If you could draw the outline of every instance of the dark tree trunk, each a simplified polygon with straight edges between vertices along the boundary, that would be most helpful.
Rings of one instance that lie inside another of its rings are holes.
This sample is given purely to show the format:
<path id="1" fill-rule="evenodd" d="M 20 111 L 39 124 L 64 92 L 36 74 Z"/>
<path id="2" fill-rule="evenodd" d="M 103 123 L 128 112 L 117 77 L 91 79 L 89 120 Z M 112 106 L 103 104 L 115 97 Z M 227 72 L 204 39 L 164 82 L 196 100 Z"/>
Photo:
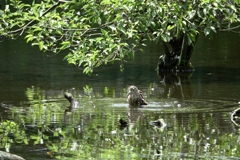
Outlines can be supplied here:
<path id="1" fill-rule="evenodd" d="M 186 35 L 183 35 L 178 38 L 175 38 L 168 42 L 163 42 L 164 54 L 165 55 L 160 56 L 159 59 L 157 69 L 158 73 L 165 72 L 190 72 L 194 71 L 194 69 L 191 64 L 190 61 L 190 59 L 192 55 L 194 47 L 194 44 L 188 44 L 188 40 Z"/>

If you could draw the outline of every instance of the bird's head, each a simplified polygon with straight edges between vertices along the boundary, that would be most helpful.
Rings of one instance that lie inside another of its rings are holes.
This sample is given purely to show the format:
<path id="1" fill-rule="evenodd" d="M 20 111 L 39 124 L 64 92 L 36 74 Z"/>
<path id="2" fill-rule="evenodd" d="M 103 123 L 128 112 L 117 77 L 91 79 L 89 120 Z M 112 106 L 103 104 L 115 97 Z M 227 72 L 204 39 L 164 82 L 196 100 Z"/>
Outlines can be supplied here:
<path id="1" fill-rule="evenodd" d="M 128 89 L 128 93 L 127 96 L 129 96 L 129 94 L 139 93 L 138 92 L 138 88 L 137 87 L 132 85 L 132 87 L 131 85 Z"/>

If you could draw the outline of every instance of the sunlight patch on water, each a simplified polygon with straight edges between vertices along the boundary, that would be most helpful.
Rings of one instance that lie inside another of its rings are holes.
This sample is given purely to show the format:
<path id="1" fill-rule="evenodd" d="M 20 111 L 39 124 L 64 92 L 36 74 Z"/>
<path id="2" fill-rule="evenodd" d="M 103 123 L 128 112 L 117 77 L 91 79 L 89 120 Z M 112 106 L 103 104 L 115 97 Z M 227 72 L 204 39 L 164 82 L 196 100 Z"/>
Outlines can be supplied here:
<path id="1" fill-rule="evenodd" d="M 139 108 L 142 110 L 162 111 L 167 112 L 189 112 L 187 113 L 212 112 L 216 111 L 219 112 L 226 111 L 230 111 L 239 106 L 237 102 L 230 101 L 224 100 L 213 100 L 199 99 L 195 99 L 178 101 L 175 99 L 166 99 L 168 100 L 158 101 L 151 101 L 147 104 Z M 112 104 L 109 106 L 114 107 L 123 107 L 125 108 L 130 106 L 126 103 L 125 103 L 118 99 L 112 99 Z"/>
<path id="2" fill-rule="evenodd" d="M 126 103 L 115 103 L 111 106 L 114 107 L 128 107 L 128 104 Z"/>

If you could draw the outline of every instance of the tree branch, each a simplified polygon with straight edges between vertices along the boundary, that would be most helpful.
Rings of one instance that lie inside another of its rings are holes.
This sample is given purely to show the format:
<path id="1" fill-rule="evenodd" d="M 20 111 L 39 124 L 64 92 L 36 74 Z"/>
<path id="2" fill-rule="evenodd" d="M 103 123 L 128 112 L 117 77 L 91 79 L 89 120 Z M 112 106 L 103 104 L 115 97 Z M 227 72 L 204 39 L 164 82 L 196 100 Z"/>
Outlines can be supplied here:
<path id="1" fill-rule="evenodd" d="M 230 31 L 235 32 L 233 30 L 240 28 L 240 25 L 239 25 L 232 27 L 230 29 L 230 27 L 219 30 L 221 31 Z M 237 33 L 239 33 L 238 31 Z"/>
<path id="2" fill-rule="evenodd" d="M 13 34 L 17 33 L 21 31 L 20 35 L 22 35 L 25 29 L 30 25 L 36 21 L 37 20 L 32 20 L 20 28 L 16 30 L 8 32 L 8 34 Z M 56 7 L 60 5 L 61 1 L 62 2 L 66 3 L 64 2 L 69 2 L 71 1 L 59 0 L 58 1 L 56 4 L 54 4 L 49 8 L 41 15 L 40 15 L 39 19 L 40 18 L 44 16 L 49 12 L 56 8 Z"/>

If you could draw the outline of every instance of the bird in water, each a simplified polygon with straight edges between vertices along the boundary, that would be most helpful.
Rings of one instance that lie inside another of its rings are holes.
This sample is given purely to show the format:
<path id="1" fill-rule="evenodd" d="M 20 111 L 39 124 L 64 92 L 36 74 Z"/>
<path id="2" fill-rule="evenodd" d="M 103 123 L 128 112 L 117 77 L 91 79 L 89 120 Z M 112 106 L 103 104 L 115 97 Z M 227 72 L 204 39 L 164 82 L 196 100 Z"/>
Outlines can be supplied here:
<path id="1" fill-rule="evenodd" d="M 145 99 L 143 98 L 142 91 L 141 91 L 135 86 L 133 85 L 128 88 L 127 100 L 129 104 L 130 105 L 134 106 L 138 106 L 147 105 L 147 103 Z"/>
<path id="2" fill-rule="evenodd" d="M 121 130 L 122 130 L 128 126 L 128 122 L 124 120 L 121 118 L 119 120 L 119 125 L 120 123 L 119 128 Z"/>
<path id="3" fill-rule="evenodd" d="M 154 126 L 163 127 L 167 126 L 166 125 L 165 121 L 163 121 L 165 120 L 161 118 L 159 119 L 154 121 L 150 121 L 149 123 Z"/>
<path id="4" fill-rule="evenodd" d="M 121 126 L 127 126 L 128 124 L 126 121 L 121 118 L 120 118 L 119 122 Z"/>

